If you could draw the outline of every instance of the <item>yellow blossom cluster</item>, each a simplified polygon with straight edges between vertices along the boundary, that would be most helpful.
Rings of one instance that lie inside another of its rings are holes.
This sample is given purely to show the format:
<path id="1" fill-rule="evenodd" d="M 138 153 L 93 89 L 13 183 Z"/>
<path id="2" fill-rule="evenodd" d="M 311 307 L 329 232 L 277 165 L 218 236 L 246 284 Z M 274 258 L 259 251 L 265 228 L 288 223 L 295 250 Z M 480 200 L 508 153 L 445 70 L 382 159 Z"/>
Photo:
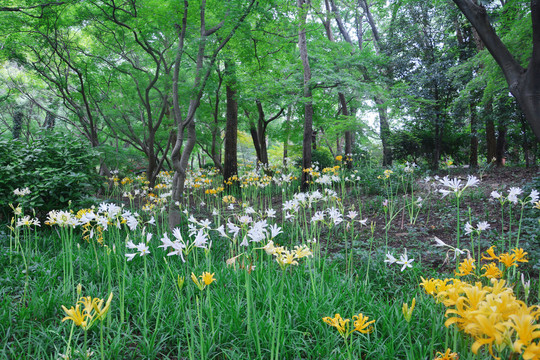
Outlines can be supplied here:
<path id="1" fill-rule="evenodd" d="M 519 262 L 529 262 L 525 257 L 528 254 L 521 248 L 517 248 L 513 249 L 509 252 L 496 255 L 494 251 L 495 246 L 492 246 L 486 251 L 487 255 L 482 255 L 482 260 L 492 261 L 484 265 L 480 268 L 485 272 L 480 276 L 492 279 L 498 279 L 502 277 L 503 273 L 495 261 L 497 261 L 505 266 L 505 270 L 513 266 L 517 267 Z M 467 258 L 460 263 L 458 267 L 458 271 L 454 274 L 458 276 L 476 275 L 474 272 L 476 268 L 474 264 L 475 260 L 471 258 Z"/>
<path id="2" fill-rule="evenodd" d="M 436 357 L 434 360 L 458 360 L 459 358 L 458 354 L 454 352 L 451 352 L 451 349 L 448 348 L 445 352 L 446 353 L 437 352 Z"/>
<path id="3" fill-rule="evenodd" d="M 305 245 L 295 246 L 293 250 L 289 250 L 282 246 L 275 246 L 273 241 L 269 241 L 268 244 L 263 247 L 267 254 L 275 256 L 277 262 L 283 270 L 290 265 L 299 265 L 297 260 L 309 256 L 313 257 L 313 254 L 309 248 Z"/>
<path id="4" fill-rule="evenodd" d="M 224 187 L 217 187 L 219 188 L 211 189 L 207 189 L 205 190 L 205 194 L 210 194 L 212 195 L 217 194 L 224 191 Z"/>
<path id="5" fill-rule="evenodd" d="M 67 316 L 62 319 L 62 323 L 67 320 L 72 320 L 76 326 L 79 326 L 86 330 L 90 329 L 96 320 L 103 320 L 110 308 L 113 295 L 112 291 L 104 304 L 104 299 L 95 298 L 89 297 L 91 296 L 82 297 L 78 300 L 75 306 L 68 309 L 62 304 L 62 308 Z"/>
<path id="6" fill-rule="evenodd" d="M 494 352 L 501 353 L 505 348 L 522 355 L 525 360 L 540 358 L 540 345 L 533 340 L 540 338 L 540 325 L 536 323 L 540 317 L 540 311 L 537 305 L 528 307 L 525 303 L 515 297 L 511 288 L 505 286 L 505 280 L 491 279 L 491 286 L 484 286 L 481 282 L 477 282 L 473 285 L 458 279 L 423 279 L 421 285 L 425 291 L 447 307 L 445 326 L 456 325 L 459 330 L 473 337 L 474 341 L 471 348 L 473 353 L 477 354 L 480 348 L 485 345 L 493 358 L 499 359 Z"/>
<path id="7" fill-rule="evenodd" d="M 332 172 L 335 175 L 337 175 L 339 171 L 340 167 L 341 166 L 337 165 L 333 167 L 331 167 L 323 168 L 322 173 L 324 174 Z"/>
<path id="8" fill-rule="evenodd" d="M 197 276 L 193 273 L 191 273 L 191 278 L 192 280 L 195 284 L 201 291 L 205 289 L 204 288 L 212 283 L 217 280 L 214 277 L 215 273 L 203 272 L 203 274 L 199 276 L 201 279 L 200 281 Z M 183 285 L 183 278 L 182 280 L 182 287 Z M 179 286 L 181 289 L 180 283 L 179 281 Z"/>
<path id="9" fill-rule="evenodd" d="M 225 204 L 229 204 L 236 203 L 236 198 L 234 196 L 230 195 L 227 195 L 223 197 L 222 200 Z"/>
<path id="10" fill-rule="evenodd" d="M 350 323 L 351 319 L 343 319 L 338 312 L 334 317 L 325 317 L 321 319 L 329 325 L 336 328 L 340 334 L 344 339 L 348 339 L 346 338 L 355 331 L 366 334 L 373 331 L 373 326 L 370 325 L 376 321 L 374 320 L 368 321 L 369 317 L 366 316 L 361 313 L 352 317 L 354 327 L 350 330 Z"/>

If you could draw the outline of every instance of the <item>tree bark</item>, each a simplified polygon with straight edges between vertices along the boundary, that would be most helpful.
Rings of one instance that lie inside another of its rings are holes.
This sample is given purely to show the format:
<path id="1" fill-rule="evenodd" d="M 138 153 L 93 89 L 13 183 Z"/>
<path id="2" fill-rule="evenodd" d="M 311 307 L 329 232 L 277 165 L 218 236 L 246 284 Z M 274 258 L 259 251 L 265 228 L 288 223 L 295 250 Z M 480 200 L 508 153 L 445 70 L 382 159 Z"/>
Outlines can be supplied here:
<path id="1" fill-rule="evenodd" d="M 470 0 L 453 0 L 477 31 L 479 36 L 486 47 L 500 67 L 506 79 L 510 91 L 517 101 L 536 137 L 540 141 L 540 0 L 531 0 L 530 3 L 533 33 L 533 51 L 527 69 L 523 69 L 498 36 L 489 21 L 488 15 L 484 6 L 476 4 Z"/>
<path id="2" fill-rule="evenodd" d="M 224 170 L 223 177 L 227 188 L 231 185 L 226 183 L 234 176 L 238 174 L 237 147 L 238 114 L 238 105 L 236 97 L 236 90 L 233 88 L 234 84 L 227 83 L 226 88 L 226 97 L 227 101 L 226 108 L 226 120 L 225 141 Z M 233 182 L 232 185 L 238 185 L 238 182 Z"/>
<path id="3" fill-rule="evenodd" d="M 484 111 L 486 122 L 486 135 L 487 153 L 486 155 L 487 159 L 487 163 L 493 162 L 496 157 L 496 143 L 495 126 L 493 120 L 491 116 L 492 110 L 492 101 L 488 100 L 484 106 Z"/>
<path id="4" fill-rule="evenodd" d="M 504 166 L 506 155 L 505 157 L 506 143 L 507 126 L 502 124 L 499 124 L 498 131 L 498 135 L 496 145 L 496 163 L 497 167 L 501 167 Z"/>
<path id="5" fill-rule="evenodd" d="M 307 43 L 305 26 L 308 9 L 308 0 L 297 0 L 297 5 L 299 9 L 300 26 L 298 43 L 300 55 L 303 67 L 303 73 L 304 81 L 303 85 L 304 105 L 304 114 L 303 149 L 302 168 L 305 169 L 311 168 L 312 153 L 313 117 L 312 91 L 310 83 L 311 77 L 311 73 L 307 49 Z M 301 190 L 304 191 L 308 190 L 311 179 L 310 173 L 302 170 L 301 183 Z"/>
<path id="6" fill-rule="evenodd" d="M 478 134 L 477 130 L 478 124 L 478 116 L 475 102 L 471 102 L 469 106 L 470 110 L 470 125 L 471 129 L 470 144 L 470 149 L 469 164 L 470 168 L 478 168 Z"/>

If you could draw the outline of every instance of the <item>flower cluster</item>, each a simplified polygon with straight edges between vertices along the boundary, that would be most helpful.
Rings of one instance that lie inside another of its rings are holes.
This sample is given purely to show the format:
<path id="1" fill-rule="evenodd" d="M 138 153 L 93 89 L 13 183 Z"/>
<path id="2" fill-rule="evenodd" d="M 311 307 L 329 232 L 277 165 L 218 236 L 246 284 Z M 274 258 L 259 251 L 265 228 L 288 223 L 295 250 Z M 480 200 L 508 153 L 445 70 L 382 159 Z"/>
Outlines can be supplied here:
<path id="1" fill-rule="evenodd" d="M 299 265 L 297 260 L 306 257 L 313 256 L 311 250 L 305 245 L 295 246 L 293 250 L 289 250 L 281 246 L 275 246 L 273 241 L 269 241 L 263 248 L 267 254 L 275 256 L 278 263 L 282 269 L 284 269 L 291 265 Z"/>
<path id="2" fill-rule="evenodd" d="M 346 339 L 355 331 L 366 334 L 373 331 L 373 326 L 370 325 L 376 321 L 374 320 L 368 321 L 369 317 L 365 316 L 361 313 L 352 317 L 354 327 L 350 330 L 350 323 L 351 319 L 343 319 L 338 312 L 333 318 L 329 317 L 325 317 L 321 319 L 329 325 L 336 328 L 341 336 Z"/>
<path id="3" fill-rule="evenodd" d="M 412 263 L 415 259 L 409 259 L 407 254 L 407 250 L 405 249 L 404 253 L 400 255 L 400 256 L 399 260 L 395 258 L 392 254 L 388 253 L 386 254 L 386 258 L 384 262 L 389 264 L 390 265 L 395 263 L 399 265 L 402 265 L 401 271 L 404 271 L 407 267 L 412 268 Z"/>
<path id="4" fill-rule="evenodd" d="M 94 323 L 98 320 L 102 321 L 109 310 L 113 296 L 112 291 L 104 304 L 104 299 L 94 298 L 89 296 L 80 298 L 74 308 L 73 306 L 69 309 L 62 305 L 62 308 L 67 316 L 62 319 L 62 323 L 67 320 L 72 320 L 76 326 L 80 326 L 85 331 L 91 328 Z M 82 304 L 82 310 L 80 309 Z"/>
<path id="5" fill-rule="evenodd" d="M 203 272 L 203 274 L 198 277 L 193 273 L 191 273 L 191 278 L 192 280 L 199 289 L 201 291 L 205 289 L 208 285 L 212 284 L 212 283 L 217 280 L 214 278 L 215 273 L 210 274 L 209 272 Z M 201 280 L 198 279 L 200 276 Z"/>
<path id="6" fill-rule="evenodd" d="M 511 351 L 522 355 L 524 359 L 537 359 L 540 355 L 540 345 L 533 340 L 540 338 L 540 325 L 536 323 L 540 317 L 540 311 L 537 305 L 529 307 L 515 297 L 511 288 L 505 286 L 505 280 L 492 279 L 490 286 L 483 286 L 479 281 L 473 285 L 458 279 L 423 279 L 421 285 L 425 291 L 447 307 L 445 326 L 456 325 L 459 330 L 473 337 L 474 341 L 471 348 L 472 352 L 476 355 L 482 346 L 487 345 L 490 354 L 497 359 L 494 350 L 500 353 L 508 347 Z"/>

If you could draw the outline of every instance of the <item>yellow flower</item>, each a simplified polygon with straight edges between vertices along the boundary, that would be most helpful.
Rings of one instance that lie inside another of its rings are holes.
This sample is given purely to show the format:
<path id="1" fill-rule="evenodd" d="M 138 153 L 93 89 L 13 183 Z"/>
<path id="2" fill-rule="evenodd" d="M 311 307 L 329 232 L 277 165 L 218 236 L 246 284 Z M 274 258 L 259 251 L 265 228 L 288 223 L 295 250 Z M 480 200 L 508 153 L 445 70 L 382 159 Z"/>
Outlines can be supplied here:
<path id="1" fill-rule="evenodd" d="M 428 294 L 435 296 L 435 294 L 437 291 L 437 281 L 434 279 L 425 279 L 422 277 L 421 276 L 422 281 L 420 284 L 420 286 L 424 287 L 424 291 Z"/>
<path id="2" fill-rule="evenodd" d="M 534 339 L 540 338 L 540 325 L 534 324 L 535 318 L 528 311 L 524 311 L 520 314 L 514 314 L 510 315 L 511 323 L 512 328 L 516 331 L 517 338 L 513 345 L 515 352 L 521 353 L 521 347 L 527 347 L 531 344 Z"/>
<path id="3" fill-rule="evenodd" d="M 335 159 L 338 161 L 342 161 L 343 157 L 340 155 L 338 155 L 338 157 L 337 155 Z"/>
<path id="4" fill-rule="evenodd" d="M 345 338 L 346 337 L 348 336 L 348 332 L 350 319 L 345 319 L 341 318 L 340 314 L 336 313 L 334 318 L 326 317 L 322 318 L 323 321 L 331 326 L 335 327 L 339 332 L 341 336 Z"/>
<path id="5" fill-rule="evenodd" d="M 516 262 L 516 258 L 515 254 L 504 253 L 499 256 L 499 261 L 502 263 L 508 268 L 512 266 L 517 266 Z"/>
<path id="6" fill-rule="evenodd" d="M 407 323 L 409 323 L 411 320 L 413 311 L 415 307 L 416 301 L 414 297 L 410 309 L 407 303 L 403 303 L 402 310 L 402 312 Z"/>
<path id="7" fill-rule="evenodd" d="M 217 280 L 214 277 L 215 272 L 211 274 L 207 272 L 202 272 L 204 273 L 200 276 L 202 280 L 206 286 L 210 285 L 213 282 Z"/>
<path id="8" fill-rule="evenodd" d="M 199 281 L 198 277 L 192 272 L 191 274 L 191 278 L 192 280 L 199 289 L 200 290 L 202 291 L 205 287 L 205 285 L 204 283 Z"/>
<path id="9" fill-rule="evenodd" d="M 87 323 L 86 319 L 87 315 L 86 314 L 82 314 L 80 310 L 79 304 L 77 303 L 74 309 L 72 306 L 69 310 L 63 305 L 62 304 L 62 308 L 67 315 L 67 316 L 62 319 L 62 323 L 63 322 L 67 320 L 72 320 L 76 326 L 80 326 L 84 329 L 86 329 Z"/>
<path id="10" fill-rule="evenodd" d="M 104 299 L 93 299 L 96 300 L 100 300 L 97 302 L 93 302 L 93 307 L 96 314 L 97 315 L 96 320 L 98 319 L 102 321 L 108 312 L 110 308 L 111 302 L 113 297 L 113 293 L 111 292 L 107 300 L 104 305 Z"/>
<path id="11" fill-rule="evenodd" d="M 536 343 L 531 343 L 525 350 L 523 354 L 523 359 L 525 360 L 536 359 L 540 358 L 540 345 Z"/>
<path id="12" fill-rule="evenodd" d="M 471 274 L 475 268 L 476 268 L 474 264 L 475 260 L 471 258 L 470 258 L 463 260 L 459 265 L 458 270 L 460 271 L 455 273 L 456 276 L 465 276 Z"/>
<path id="13" fill-rule="evenodd" d="M 353 322 L 354 328 L 353 332 L 354 331 L 358 331 L 365 334 L 369 333 L 373 331 L 373 327 L 369 325 L 374 324 L 375 320 L 369 321 L 367 321 L 369 318 L 361 313 L 360 312 L 358 316 L 353 316 L 354 324 Z M 416 300 L 413 300 L 413 305 L 411 311 L 411 313 L 413 308 L 414 310 L 414 301 Z"/>
<path id="14" fill-rule="evenodd" d="M 534 203 L 534 208 L 539 209 L 540 209 L 540 200 Z"/>
<path id="15" fill-rule="evenodd" d="M 493 278 L 498 279 L 502 276 L 502 272 L 501 271 L 495 263 L 490 263 L 482 266 L 482 269 L 486 272 L 480 276 L 486 277 L 491 279 Z"/>
<path id="16" fill-rule="evenodd" d="M 524 257 L 529 253 L 525 252 L 522 248 L 517 249 L 517 248 L 512 250 L 514 253 L 515 260 L 519 262 L 528 262 L 528 260 Z"/>
<path id="17" fill-rule="evenodd" d="M 459 358 L 458 354 L 454 352 L 452 354 L 451 349 L 448 348 L 445 352 L 444 354 L 440 352 L 437 352 L 437 357 L 433 360 L 458 360 Z"/>
<path id="18" fill-rule="evenodd" d="M 487 250 L 486 251 L 489 256 L 489 257 L 482 255 L 482 260 L 497 260 L 500 258 L 494 254 L 494 250 L 495 246 L 492 246 Z"/>
<path id="19" fill-rule="evenodd" d="M 85 314 L 85 316 L 89 317 L 91 320 L 94 316 L 93 312 L 94 308 L 94 303 L 95 305 L 99 301 L 98 297 L 93 299 L 89 296 L 85 297 L 81 297 L 77 304 L 82 304 L 84 308 L 83 310 Z"/>
<path id="20" fill-rule="evenodd" d="M 299 246 L 295 246 L 295 252 L 294 256 L 298 259 L 300 259 L 304 257 L 313 256 L 313 255 L 311 251 L 307 246 L 303 245 Z"/>

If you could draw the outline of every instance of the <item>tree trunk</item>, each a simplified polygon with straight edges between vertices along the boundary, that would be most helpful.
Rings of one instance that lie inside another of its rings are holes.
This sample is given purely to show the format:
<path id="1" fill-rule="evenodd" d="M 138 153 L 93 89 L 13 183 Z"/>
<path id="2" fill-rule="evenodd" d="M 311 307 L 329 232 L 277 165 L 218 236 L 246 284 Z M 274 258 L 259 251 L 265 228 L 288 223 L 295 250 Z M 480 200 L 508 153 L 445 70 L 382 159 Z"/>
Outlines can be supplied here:
<path id="1" fill-rule="evenodd" d="M 300 24 L 298 45 L 303 68 L 303 73 L 304 81 L 303 85 L 304 105 L 304 112 L 303 153 L 302 168 L 305 169 L 311 168 L 312 152 L 311 148 L 313 132 L 313 113 L 312 92 L 310 83 L 311 77 L 311 72 L 308 58 L 306 32 L 305 27 L 308 8 L 308 0 L 297 0 L 297 4 L 299 11 Z M 301 190 L 306 191 L 308 190 L 311 177 L 309 173 L 305 171 L 302 171 L 301 182 Z"/>
<path id="2" fill-rule="evenodd" d="M 532 38 L 533 46 L 532 55 L 527 69 L 523 69 L 498 36 L 490 23 L 488 15 L 484 6 L 476 4 L 470 0 L 453 0 L 477 31 L 479 36 L 486 47 L 500 67 L 506 79 L 510 91 L 517 101 L 536 137 L 540 141 L 540 0 L 531 0 L 530 3 L 533 34 Z"/>
<path id="3" fill-rule="evenodd" d="M 497 167 L 502 167 L 503 165 L 504 167 L 506 155 L 505 157 L 506 143 L 507 125 L 502 125 L 500 124 L 498 128 L 498 135 L 496 145 L 496 163 Z"/>
<path id="4" fill-rule="evenodd" d="M 393 161 L 393 157 L 390 142 L 390 133 L 391 135 L 387 114 L 387 107 L 384 100 L 380 96 L 375 96 L 374 99 L 377 106 L 378 111 L 379 115 L 380 135 L 381 140 L 383 148 L 383 166 L 391 166 Z"/>
<path id="5" fill-rule="evenodd" d="M 527 134 L 527 130 L 526 121 L 522 112 L 519 116 L 521 125 L 522 135 L 522 142 L 523 154 L 526 168 L 528 168 L 531 166 L 530 157 L 530 148 Z"/>
<path id="6" fill-rule="evenodd" d="M 238 173 L 237 148 L 238 115 L 238 105 L 236 97 L 236 90 L 229 84 L 227 84 L 226 89 L 227 106 L 226 107 L 226 120 L 225 143 L 224 168 L 224 180 L 227 187 L 231 185 L 226 182 Z M 237 186 L 238 182 L 233 182 L 232 184 Z"/>
<path id="7" fill-rule="evenodd" d="M 283 166 L 284 166 L 286 170 L 289 164 L 287 163 L 288 151 L 289 134 L 290 124 L 291 115 L 292 111 L 292 106 L 291 108 L 290 104 L 287 110 L 287 114 L 284 127 L 285 129 L 285 137 L 283 147 Z"/>
<path id="8" fill-rule="evenodd" d="M 493 120 L 491 116 L 492 110 L 492 104 L 491 100 L 487 100 L 489 101 L 484 105 L 484 112 L 486 119 L 486 129 L 487 159 L 487 163 L 493 162 L 496 157 L 496 143 L 495 126 Z"/>
<path id="9" fill-rule="evenodd" d="M 471 130 L 470 145 L 470 149 L 469 164 L 470 168 L 478 168 L 478 139 L 477 130 L 478 124 L 476 104 L 475 102 L 472 102 L 469 107 L 470 107 L 470 124 Z"/>

